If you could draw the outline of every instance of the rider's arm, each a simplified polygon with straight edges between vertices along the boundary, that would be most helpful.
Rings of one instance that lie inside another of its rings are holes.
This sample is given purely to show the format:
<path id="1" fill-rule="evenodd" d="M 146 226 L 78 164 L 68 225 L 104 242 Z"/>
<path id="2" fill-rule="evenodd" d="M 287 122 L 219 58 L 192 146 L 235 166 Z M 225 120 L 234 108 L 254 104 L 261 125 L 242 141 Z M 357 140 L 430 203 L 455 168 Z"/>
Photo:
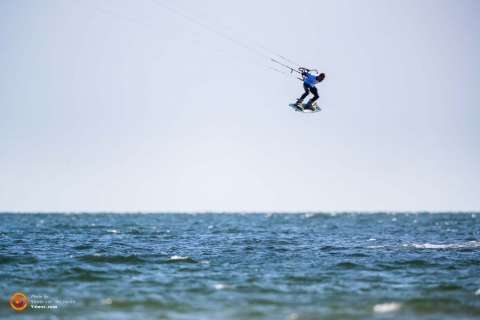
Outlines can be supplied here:
<path id="1" fill-rule="evenodd" d="M 300 81 L 304 81 L 306 77 L 307 73 L 307 71 L 306 73 L 305 71 L 301 73 L 302 77 L 303 78 L 296 78 L 299 79 Z"/>

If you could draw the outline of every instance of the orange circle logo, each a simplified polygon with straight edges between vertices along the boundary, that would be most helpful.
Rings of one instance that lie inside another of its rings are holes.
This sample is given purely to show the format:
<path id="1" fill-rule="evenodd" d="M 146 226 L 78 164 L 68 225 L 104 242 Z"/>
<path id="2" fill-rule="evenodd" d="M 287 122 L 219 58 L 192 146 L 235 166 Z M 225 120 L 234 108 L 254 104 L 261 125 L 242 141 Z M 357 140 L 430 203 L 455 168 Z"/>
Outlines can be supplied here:
<path id="1" fill-rule="evenodd" d="M 10 299 L 10 304 L 13 309 L 18 311 L 22 311 L 23 310 L 27 307 L 28 303 L 28 299 L 26 295 L 20 292 L 17 292 L 12 295 Z"/>

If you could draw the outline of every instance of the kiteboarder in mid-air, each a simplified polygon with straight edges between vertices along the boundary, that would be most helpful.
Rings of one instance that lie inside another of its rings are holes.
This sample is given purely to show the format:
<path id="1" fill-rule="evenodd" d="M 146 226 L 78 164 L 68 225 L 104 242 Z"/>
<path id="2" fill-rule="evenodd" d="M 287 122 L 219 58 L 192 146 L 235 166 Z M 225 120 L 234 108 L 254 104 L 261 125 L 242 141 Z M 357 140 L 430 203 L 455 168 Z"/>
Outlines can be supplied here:
<path id="1" fill-rule="evenodd" d="M 303 85 L 305 92 L 297 101 L 294 105 L 297 109 L 303 110 L 302 103 L 305 97 L 311 92 L 314 96 L 305 106 L 305 108 L 314 111 L 316 107 L 316 100 L 319 98 L 318 91 L 315 85 L 321 82 L 326 78 L 324 73 L 319 74 L 319 75 L 311 73 L 308 69 L 301 68 L 302 79 L 298 78 L 303 81 Z"/>
<path id="2" fill-rule="evenodd" d="M 298 79 L 302 81 L 305 92 L 294 104 L 290 102 L 289 106 L 296 111 L 304 113 L 315 113 L 320 111 L 320 108 L 316 105 L 316 101 L 319 97 L 317 89 L 315 85 L 325 80 L 325 73 L 318 74 L 318 70 L 304 68 L 290 60 L 254 41 L 191 8 L 186 5 L 181 5 L 223 27 L 264 48 L 285 61 L 272 59 L 272 55 L 267 55 L 263 52 L 235 40 L 222 32 L 209 27 L 194 19 L 187 17 L 192 21 L 217 33 L 228 39 L 233 41 L 247 49 L 266 59 L 290 70 L 291 77 L 294 71 L 303 77 Z M 188 38 L 173 32 L 168 32 L 146 24 L 140 21 L 134 20 L 117 14 L 104 9 L 75 0 L 72 0 L 79 4 L 96 9 L 105 13 L 113 15 L 131 22 L 155 29 L 160 32 L 169 34 L 178 38 L 224 53 L 242 60 L 247 61 L 258 66 L 259 65 L 277 72 L 289 75 L 288 73 L 275 69 L 268 65 L 249 60 L 241 56 L 224 51 L 201 41 Z M 182 16 L 187 16 L 170 8 L 155 0 L 153 2 Z M 315 96 L 306 104 L 302 104 L 303 100 L 310 94 L 311 93 Z M 180 27 L 185 31 L 191 32 L 194 34 L 199 35 L 197 32 Z M 122 7 L 127 10 L 138 14 L 139 12 Z M 299 69 L 295 69 L 288 65 L 296 65 Z M 224 44 L 228 44 L 220 40 L 216 40 Z M 178 27 L 178 26 L 167 23 L 173 26 Z"/>

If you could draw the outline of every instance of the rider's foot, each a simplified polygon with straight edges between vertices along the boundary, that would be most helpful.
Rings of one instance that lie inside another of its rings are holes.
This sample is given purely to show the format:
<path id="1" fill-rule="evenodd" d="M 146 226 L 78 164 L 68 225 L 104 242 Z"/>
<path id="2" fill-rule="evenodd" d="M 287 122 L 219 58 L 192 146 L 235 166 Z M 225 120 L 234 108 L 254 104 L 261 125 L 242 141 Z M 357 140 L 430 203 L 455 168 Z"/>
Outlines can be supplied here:
<path id="1" fill-rule="evenodd" d="M 311 100 L 309 101 L 308 102 L 305 107 L 305 109 L 308 109 L 314 111 L 315 109 L 314 103 L 316 102 L 312 102 Z"/>
<path id="2" fill-rule="evenodd" d="M 303 111 L 303 107 L 302 105 L 303 99 L 298 99 L 296 103 L 294 104 L 296 108 L 297 108 Z"/>

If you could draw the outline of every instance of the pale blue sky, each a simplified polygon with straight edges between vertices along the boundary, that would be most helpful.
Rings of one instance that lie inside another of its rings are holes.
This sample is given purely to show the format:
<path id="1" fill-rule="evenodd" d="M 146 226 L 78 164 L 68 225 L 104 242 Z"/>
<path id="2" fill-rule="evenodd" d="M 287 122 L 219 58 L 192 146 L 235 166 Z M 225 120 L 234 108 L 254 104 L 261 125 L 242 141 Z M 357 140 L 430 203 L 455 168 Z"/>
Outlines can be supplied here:
<path id="1" fill-rule="evenodd" d="M 298 80 L 149 28 L 67 0 L 0 0 L 0 211 L 176 211 L 359 211 L 480 210 L 480 18 L 480 2 L 475 0 L 377 0 L 312 0 L 308 1 L 248 0 L 180 0 L 192 7 L 298 63 L 326 73 L 326 82 L 319 84 L 321 113 L 312 115 L 295 113 L 288 106 L 304 91 Z M 98 0 L 78 0 L 116 14 L 276 67 L 268 61 L 188 33 Z M 107 0 L 117 4 L 219 39 L 216 35 L 148 0 Z M 187 10 L 168 0 L 156 0 L 189 14 Z"/>

